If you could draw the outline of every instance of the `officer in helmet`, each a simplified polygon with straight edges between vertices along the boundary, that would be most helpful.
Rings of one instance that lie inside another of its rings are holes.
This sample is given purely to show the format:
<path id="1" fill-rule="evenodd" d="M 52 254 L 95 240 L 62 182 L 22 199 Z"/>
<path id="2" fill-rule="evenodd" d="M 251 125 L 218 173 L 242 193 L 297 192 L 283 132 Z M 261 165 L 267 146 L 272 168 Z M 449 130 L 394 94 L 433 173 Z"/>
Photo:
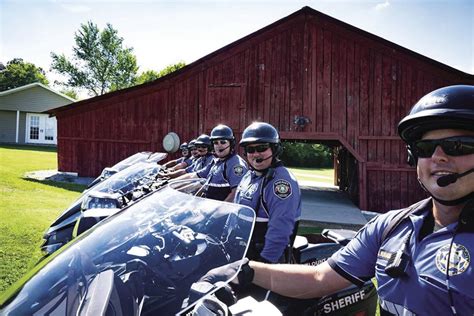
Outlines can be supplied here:
<path id="1" fill-rule="evenodd" d="M 183 157 L 169 161 L 162 166 L 166 169 L 173 167 L 175 167 L 180 164 L 186 162 L 190 162 L 191 160 L 191 154 L 188 148 L 188 143 L 185 142 L 180 145 L 180 148 L 182 156 Z M 175 169 L 181 169 L 179 167 Z"/>
<path id="2" fill-rule="evenodd" d="M 250 259 L 266 262 L 281 262 L 285 260 L 284 253 L 288 246 L 292 244 L 301 212 L 301 196 L 298 184 L 293 175 L 286 169 L 278 158 L 282 151 L 280 140 L 277 130 L 270 124 L 262 122 L 254 122 L 244 130 L 240 144 L 244 150 L 250 169 L 243 178 L 238 187 L 234 202 L 240 204 L 247 205 L 255 210 L 257 219 L 248 253 Z"/>
<path id="3" fill-rule="evenodd" d="M 212 142 L 216 158 L 214 159 L 212 163 L 201 169 L 194 172 L 182 176 L 178 179 L 201 178 L 206 178 L 202 191 L 203 196 L 213 199 L 224 201 L 233 201 L 237 187 L 243 176 L 247 171 L 247 165 L 243 159 L 234 152 L 235 138 L 232 129 L 226 125 L 220 124 L 212 129 L 210 139 Z"/>
<path id="4" fill-rule="evenodd" d="M 196 157 L 192 163 L 193 164 L 187 165 L 186 163 L 186 167 L 173 171 L 171 171 L 165 174 L 160 174 L 160 176 L 165 176 L 171 178 L 176 178 L 180 176 L 184 175 L 188 173 L 192 173 L 205 167 L 212 162 L 213 158 L 211 151 L 212 146 L 211 145 L 211 141 L 209 135 L 205 134 L 201 134 L 194 142 L 194 145 L 196 149 L 195 152 L 197 153 Z"/>
<path id="5" fill-rule="evenodd" d="M 474 127 L 474 86 L 459 85 L 441 88 L 426 95 L 415 104 L 408 115 L 399 122 L 398 133 L 407 146 L 411 163 L 416 165 L 418 180 L 430 196 L 407 208 L 382 214 L 372 220 L 343 248 L 337 252 L 327 261 L 315 267 L 299 265 L 272 265 L 251 261 L 239 275 L 239 280 L 248 281 L 286 296 L 301 298 L 321 297 L 338 291 L 352 284 L 360 285 L 376 276 L 382 315 L 474 315 Z M 231 263 L 219 272 L 236 270 L 239 266 Z"/>

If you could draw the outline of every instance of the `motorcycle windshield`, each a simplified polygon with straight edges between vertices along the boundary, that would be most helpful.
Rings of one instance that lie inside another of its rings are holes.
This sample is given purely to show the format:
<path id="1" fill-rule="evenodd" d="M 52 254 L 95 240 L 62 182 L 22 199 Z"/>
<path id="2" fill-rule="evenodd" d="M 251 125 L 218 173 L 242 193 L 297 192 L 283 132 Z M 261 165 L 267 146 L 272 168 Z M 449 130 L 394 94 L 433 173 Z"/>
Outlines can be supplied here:
<path id="1" fill-rule="evenodd" d="M 150 156 L 151 152 L 140 152 L 128 157 L 112 166 L 111 168 L 120 171 L 126 168 L 135 163 L 145 161 Z"/>
<path id="2" fill-rule="evenodd" d="M 212 269 L 244 258 L 252 232 L 255 215 L 253 210 L 244 206 L 196 197 L 165 187 L 102 222 L 38 265 L 23 282 L 8 290 L 0 301 L 0 315 L 68 315 L 105 314 L 113 311 L 112 315 L 174 315 L 190 307 L 200 298 L 190 291 L 191 285 Z"/>
<path id="3" fill-rule="evenodd" d="M 139 162 L 144 162 L 157 163 L 167 157 L 167 153 L 161 153 L 143 152 L 139 152 L 119 162 L 111 167 L 113 169 L 120 171 L 129 167 L 130 166 Z"/>
<path id="4" fill-rule="evenodd" d="M 74 214 L 79 214 L 81 204 L 85 197 L 92 192 L 99 192 L 110 193 L 121 192 L 124 194 L 130 192 L 147 179 L 151 182 L 159 171 L 161 166 L 155 163 L 145 162 L 140 162 L 115 174 L 82 193 L 71 206 L 67 209 L 53 222 L 51 226 L 54 226 L 59 224 L 65 220 L 70 216 Z"/>
<path id="5" fill-rule="evenodd" d="M 140 162 L 129 167 L 124 170 L 113 175 L 109 178 L 100 183 L 96 186 L 91 189 L 93 190 L 86 192 L 88 193 L 96 191 L 102 192 L 113 193 L 121 191 L 122 193 L 126 193 L 132 190 L 140 184 L 140 180 L 148 178 L 151 182 L 160 170 L 160 166 L 155 163 L 144 162 Z"/>

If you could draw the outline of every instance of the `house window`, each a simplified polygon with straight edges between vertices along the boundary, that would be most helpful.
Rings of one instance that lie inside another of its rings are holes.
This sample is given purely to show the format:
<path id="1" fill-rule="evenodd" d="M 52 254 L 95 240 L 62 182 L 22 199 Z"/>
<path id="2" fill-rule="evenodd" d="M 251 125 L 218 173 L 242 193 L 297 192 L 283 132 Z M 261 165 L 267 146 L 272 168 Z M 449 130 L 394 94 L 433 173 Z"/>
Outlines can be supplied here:
<path id="1" fill-rule="evenodd" d="M 30 116 L 30 139 L 34 140 L 38 140 L 39 138 L 39 117 L 37 116 Z"/>

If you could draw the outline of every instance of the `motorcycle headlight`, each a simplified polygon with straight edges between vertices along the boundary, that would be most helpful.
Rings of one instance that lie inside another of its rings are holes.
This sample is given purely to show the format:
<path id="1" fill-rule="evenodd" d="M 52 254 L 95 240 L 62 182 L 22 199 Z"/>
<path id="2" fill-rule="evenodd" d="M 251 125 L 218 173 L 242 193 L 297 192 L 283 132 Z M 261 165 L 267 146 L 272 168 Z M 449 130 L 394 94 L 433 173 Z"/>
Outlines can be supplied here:
<path id="1" fill-rule="evenodd" d="M 103 208 L 107 209 L 116 208 L 121 208 L 122 204 L 120 200 L 120 194 L 111 194 L 105 193 L 95 192 L 87 196 L 83 201 L 81 207 L 82 210 L 85 210 L 97 208 Z"/>

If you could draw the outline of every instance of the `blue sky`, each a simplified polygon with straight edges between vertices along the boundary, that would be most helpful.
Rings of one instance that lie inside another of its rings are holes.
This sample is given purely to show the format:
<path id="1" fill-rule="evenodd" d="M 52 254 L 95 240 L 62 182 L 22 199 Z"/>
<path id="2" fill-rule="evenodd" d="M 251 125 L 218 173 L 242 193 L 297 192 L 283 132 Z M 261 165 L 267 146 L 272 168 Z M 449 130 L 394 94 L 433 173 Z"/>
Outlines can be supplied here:
<path id="1" fill-rule="evenodd" d="M 307 6 L 443 63 L 468 73 L 474 73 L 474 1 L 449 0 L 391 0 L 367 1 L 339 0 L 304 1 L 294 0 L 212 1 L 114 0 L 67 0 L 0 0 L 0 60 L 4 63 L 16 57 L 20 57 L 48 71 L 51 63 L 50 52 L 72 54 L 74 35 L 81 23 L 91 20 L 103 28 L 107 22 L 111 23 L 125 40 L 125 46 L 133 47 L 141 71 L 152 69 L 159 70 L 168 65 L 182 60 L 189 63 L 302 8 Z M 58 76 L 48 72 L 47 77 L 54 80 Z"/>

